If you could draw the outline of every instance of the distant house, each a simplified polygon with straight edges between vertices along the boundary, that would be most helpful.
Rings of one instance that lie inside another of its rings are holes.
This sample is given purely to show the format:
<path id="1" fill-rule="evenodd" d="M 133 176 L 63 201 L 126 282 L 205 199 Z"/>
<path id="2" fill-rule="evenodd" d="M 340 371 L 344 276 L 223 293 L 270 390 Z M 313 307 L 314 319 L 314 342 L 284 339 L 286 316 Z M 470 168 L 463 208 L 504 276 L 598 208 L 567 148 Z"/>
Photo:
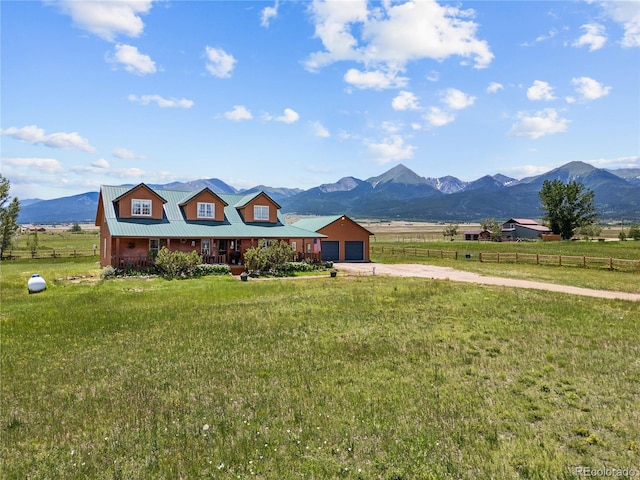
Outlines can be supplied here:
<path id="1" fill-rule="evenodd" d="M 553 233 L 548 227 L 538 224 L 535 220 L 520 218 L 512 218 L 503 223 L 502 228 L 502 237 L 508 240 L 529 239 L 538 239 L 543 235 Z"/>
<path id="2" fill-rule="evenodd" d="M 335 215 L 301 219 L 293 224 L 294 227 L 322 234 L 323 238 L 319 239 L 322 260 L 340 262 L 369 262 L 369 240 L 372 233 L 345 215 Z"/>
<path id="3" fill-rule="evenodd" d="M 264 192 L 246 194 L 218 194 L 207 188 L 191 191 L 183 191 L 154 189 L 142 183 L 133 187 L 113 186 L 101 186 L 95 223 L 100 229 L 100 265 L 106 266 L 138 268 L 150 265 L 153 257 L 164 246 L 173 251 L 196 252 L 201 256 L 203 263 L 225 263 L 231 265 L 232 272 L 239 273 L 243 270 L 245 252 L 249 248 L 258 246 L 260 240 L 283 240 L 290 244 L 298 259 L 309 258 L 316 260 L 332 256 L 337 243 L 340 260 L 347 258 L 360 261 L 368 258 L 369 239 L 370 232 L 344 216 L 336 216 L 333 223 L 322 219 L 309 224 L 311 228 L 304 228 L 304 223 L 297 225 L 287 224 L 278 204 Z"/>

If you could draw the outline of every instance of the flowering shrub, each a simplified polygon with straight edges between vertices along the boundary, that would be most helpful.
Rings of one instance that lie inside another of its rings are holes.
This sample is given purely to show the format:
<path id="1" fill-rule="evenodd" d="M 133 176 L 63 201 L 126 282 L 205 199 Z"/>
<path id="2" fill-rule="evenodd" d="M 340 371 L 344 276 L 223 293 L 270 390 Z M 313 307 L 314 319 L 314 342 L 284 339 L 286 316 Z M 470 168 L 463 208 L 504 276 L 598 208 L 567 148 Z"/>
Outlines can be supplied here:
<path id="1" fill-rule="evenodd" d="M 223 264 L 199 264 L 195 266 L 193 272 L 193 276 L 198 276 L 219 275 L 225 275 L 231 272 L 229 265 Z"/>

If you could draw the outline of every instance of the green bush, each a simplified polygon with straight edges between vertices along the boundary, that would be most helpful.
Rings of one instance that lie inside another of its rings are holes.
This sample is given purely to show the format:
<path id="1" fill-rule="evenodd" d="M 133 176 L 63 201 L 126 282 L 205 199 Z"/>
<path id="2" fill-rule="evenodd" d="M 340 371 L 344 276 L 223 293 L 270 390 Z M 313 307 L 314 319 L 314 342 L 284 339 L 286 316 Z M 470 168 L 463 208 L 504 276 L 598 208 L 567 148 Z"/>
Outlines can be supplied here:
<path id="1" fill-rule="evenodd" d="M 193 276 L 199 277 L 203 276 L 216 275 L 225 275 L 230 274 L 231 271 L 229 265 L 223 264 L 197 264 L 193 270 Z"/>
<path id="2" fill-rule="evenodd" d="M 186 253 L 178 251 L 170 251 L 167 247 L 162 247 L 155 258 L 155 266 L 162 275 L 168 278 L 182 277 L 183 278 L 192 276 L 196 266 L 200 264 L 201 260 L 200 256 L 195 250 L 190 253 Z"/>
<path id="3" fill-rule="evenodd" d="M 100 274 L 101 278 L 106 279 L 110 278 L 115 277 L 117 273 L 116 269 L 112 266 L 108 265 L 101 270 Z"/>
<path id="4" fill-rule="evenodd" d="M 284 240 L 268 242 L 263 239 L 259 241 L 258 247 L 253 247 L 246 250 L 244 256 L 245 264 L 248 270 L 253 274 L 264 272 L 276 275 L 284 275 L 291 274 L 293 271 L 289 265 L 293 257 L 294 252 L 291 246 Z"/>
<path id="5" fill-rule="evenodd" d="M 294 272 L 309 272 L 313 271 L 317 269 L 314 265 L 307 262 L 301 261 L 303 262 L 288 262 L 287 265 L 287 269 Z"/>

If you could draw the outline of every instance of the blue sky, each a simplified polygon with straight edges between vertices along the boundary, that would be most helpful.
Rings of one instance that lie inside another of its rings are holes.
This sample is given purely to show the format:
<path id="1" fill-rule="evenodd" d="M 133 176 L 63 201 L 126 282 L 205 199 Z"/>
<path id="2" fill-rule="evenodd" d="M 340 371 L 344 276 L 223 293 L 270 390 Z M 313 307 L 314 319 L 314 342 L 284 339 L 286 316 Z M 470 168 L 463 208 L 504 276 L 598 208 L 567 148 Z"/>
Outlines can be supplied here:
<path id="1" fill-rule="evenodd" d="M 574 160 L 605 168 L 640 167 L 640 1 L 474 1 L 438 2 L 430 0 L 368 2 L 363 0 L 309 1 L 113 1 L 1 1 L 1 173 L 12 182 L 11 194 L 23 198 L 53 198 L 98 190 L 101 184 L 152 183 L 218 178 L 239 189 L 258 185 L 309 188 L 351 175 L 366 180 L 402 163 L 426 178 L 453 175 L 468 182 L 486 174 L 500 173 L 518 178 L 540 173 Z"/>

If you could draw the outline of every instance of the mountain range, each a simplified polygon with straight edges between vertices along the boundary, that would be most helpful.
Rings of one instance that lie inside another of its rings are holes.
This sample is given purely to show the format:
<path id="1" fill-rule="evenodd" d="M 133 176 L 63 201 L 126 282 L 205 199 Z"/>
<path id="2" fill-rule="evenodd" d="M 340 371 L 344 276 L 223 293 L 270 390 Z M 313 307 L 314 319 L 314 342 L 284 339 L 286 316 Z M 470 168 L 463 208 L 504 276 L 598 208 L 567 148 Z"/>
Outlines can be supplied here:
<path id="1" fill-rule="evenodd" d="M 501 174 L 484 176 L 474 181 L 464 182 L 452 176 L 436 178 L 420 176 L 400 163 L 381 175 L 364 180 L 353 177 L 345 177 L 332 184 L 323 184 L 308 190 L 270 187 L 261 185 L 245 190 L 238 190 L 216 178 L 149 186 L 156 189 L 195 190 L 206 187 L 217 193 L 249 193 L 264 191 L 281 205 L 283 213 L 306 215 L 345 214 L 357 218 L 394 219 L 418 221 L 476 221 L 488 218 L 539 218 L 541 214 L 538 194 L 545 180 L 578 181 L 594 191 L 595 205 L 602 220 L 640 221 L 640 168 L 612 170 L 600 169 L 583 162 L 571 162 L 543 174 L 518 180 Z M 99 192 L 88 192 L 83 194 L 50 200 L 29 199 L 21 201 L 22 207 L 18 221 L 23 224 L 44 224 L 95 221 Z"/>

